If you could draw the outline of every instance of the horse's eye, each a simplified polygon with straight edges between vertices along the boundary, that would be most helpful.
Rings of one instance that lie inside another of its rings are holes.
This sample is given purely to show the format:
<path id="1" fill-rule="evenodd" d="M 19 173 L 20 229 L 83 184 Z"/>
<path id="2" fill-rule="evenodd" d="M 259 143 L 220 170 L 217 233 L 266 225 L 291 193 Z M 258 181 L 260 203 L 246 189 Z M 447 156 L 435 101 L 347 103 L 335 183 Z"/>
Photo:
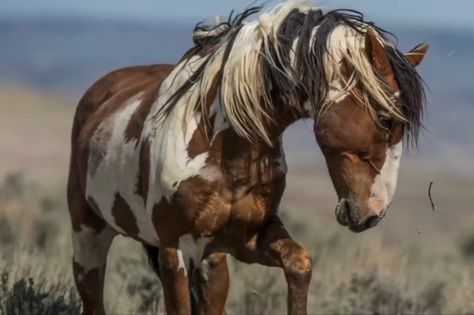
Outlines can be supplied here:
<path id="1" fill-rule="evenodd" d="M 391 131 L 393 127 L 394 121 L 392 118 L 384 116 L 378 116 L 378 123 L 380 127 L 389 131 Z"/>

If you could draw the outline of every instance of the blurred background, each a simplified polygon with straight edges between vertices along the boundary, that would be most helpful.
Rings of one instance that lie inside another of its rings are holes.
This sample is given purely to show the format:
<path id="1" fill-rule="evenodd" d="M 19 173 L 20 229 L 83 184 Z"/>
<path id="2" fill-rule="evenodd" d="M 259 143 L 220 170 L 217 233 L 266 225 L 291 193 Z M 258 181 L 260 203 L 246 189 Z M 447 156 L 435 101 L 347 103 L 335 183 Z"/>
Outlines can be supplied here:
<path id="1" fill-rule="evenodd" d="M 22 278 L 36 274 L 41 279 L 52 272 L 65 289 L 72 287 L 68 262 L 70 251 L 64 194 L 69 154 L 69 136 L 74 109 L 81 95 L 99 77 L 112 70 L 131 65 L 176 62 L 191 45 L 192 29 L 197 22 L 219 15 L 227 16 L 232 9 L 239 11 L 249 5 L 249 1 L 179 0 L 169 1 L 147 0 L 90 0 L 74 1 L 52 0 L 1 0 L 0 5 L 0 180 L 4 178 L 0 191 L 0 239 L 3 264 L 16 270 L 7 282 L 12 288 Z M 289 167 L 287 190 L 282 203 L 282 211 L 293 233 L 313 253 L 323 269 L 333 265 L 332 259 L 325 264 L 323 252 L 336 259 L 342 268 L 349 268 L 341 281 L 342 289 L 335 284 L 333 292 L 355 291 L 350 285 L 374 286 L 373 282 L 353 277 L 352 273 L 370 269 L 371 275 L 384 278 L 384 265 L 394 264 L 404 282 L 398 287 L 401 292 L 412 285 L 417 290 L 420 283 L 447 272 L 448 266 L 461 266 L 458 273 L 449 275 L 472 290 L 472 261 L 467 260 L 474 252 L 474 161 L 474 91 L 471 77 L 474 72 L 474 3 L 469 0 L 442 1 L 438 0 L 321 0 L 318 5 L 332 9 L 343 8 L 359 10 L 370 20 L 395 34 L 403 51 L 407 51 L 421 42 L 429 42 L 431 50 L 419 70 L 427 85 L 428 104 L 425 119 L 425 130 L 418 150 L 406 153 L 400 175 L 398 192 L 386 218 L 374 229 L 357 236 L 338 226 L 333 213 L 337 199 L 312 132 L 312 122 L 301 122 L 289 128 L 284 139 Z M 123 306 L 114 305 L 116 311 L 134 309 L 131 305 L 140 305 L 145 313 L 155 301 L 152 289 L 138 286 L 138 280 L 148 276 L 122 279 L 111 278 L 116 291 L 137 298 Z M 242 298 L 258 311 L 278 311 L 281 305 L 268 304 L 268 295 L 238 295 L 238 285 L 269 287 L 252 276 L 243 277 L 233 287 L 230 310 L 240 310 Z M 435 300 L 450 300 L 436 309 L 406 308 L 400 311 L 435 312 L 453 311 L 474 312 L 474 306 L 466 302 L 473 292 L 466 289 L 458 305 L 448 296 L 430 296 Z M 29 257 L 39 249 L 45 252 L 54 251 L 59 268 L 33 269 Z M 366 312 L 359 308 L 331 309 L 330 296 L 311 299 L 315 310 L 342 312 Z M 416 279 L 410 278 L 407 270 L 422 270 L 433 262 L 450 261 L 445 265 L 438 265 L 424 278 L 418 271 Z M 141 258 L 125 256 L 118 268 Z M 436 209 L 432 209 L 428 195 L 429 183 L 434 181 L 431 192 Z M 19 265 L 10 257 L 25 255 L 25 265 Z M 314 288 L 314 292 L 325 291 L 323 282 Z M 275 291 L 276 297 L 285 292 L 281 283 L 281 291 Z M 315 277 L 334 281 L 318 273 Z M 234 272 L 245 269 L 236 264 Z M 450 285 L 440 280 L 442 289 Z M 73 301 L 72 313 L 78 310 Z M 249 275 L 255 274 L 255 269 L 249 269 Z M 382 291 L 376 285 L 374 291 Z"/>

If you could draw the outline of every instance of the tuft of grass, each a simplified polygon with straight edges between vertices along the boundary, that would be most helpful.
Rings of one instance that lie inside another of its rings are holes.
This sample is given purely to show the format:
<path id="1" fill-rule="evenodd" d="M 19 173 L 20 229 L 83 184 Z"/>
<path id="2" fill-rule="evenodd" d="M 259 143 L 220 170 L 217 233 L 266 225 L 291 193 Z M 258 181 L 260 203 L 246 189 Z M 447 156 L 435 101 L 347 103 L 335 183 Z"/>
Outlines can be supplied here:
<path id="1" fill-rule="evenodd" d="M 141 313 L 148 312 L 158 313 L 164 309 L 161 286 L 158 278 L 148 265 L 148 261 L 142 257 L 140 258 L 127 258 L 129 257 L 123 259 L 117 270 L 121 278 L 125 279 L 126 285 L 125 284 L 126 295 L 135 297 L 138 300 L 137 311 Z"/>
<path id="2" fill-rule="evenodd" d="M 354 274 L 348 283 L 342 283 L 338 285 L 332 298 L 321 303 L 321 309 L 324 309 L 327 314 L 430 314 L 441 314 L 445 303 L 444 292 L 444 284 L 436 282 L 428 285 L 418 294 L 409 292 L 398 286 L 394 286 L 390 281 L 382 279 L 374 272 L 362 275 L 358 274 Z"/>
<path id="3" fill-rule="evenodd" d="M 11 287 L 9 284 L 9 274 L 6 272 L 2 274 L 0 281 L 0 314 L 5 315 L 22 315 L 26 314 L 31 315 L 79 315 L 81 307 L 79 300 L 74 291 L 52 290 L 47 292 L 40 287 L 42 286 L 37 286 L 32 278 L 16 280 Z"/>
<path id="4" fill-rule="evenodd" d="M 474 259 L 474 226 L 469 227 L 471 228 L 466 229 L 466 230 L 461 237 L 459 244 L 460 251 L 463 256 L 468 259 Z"/>

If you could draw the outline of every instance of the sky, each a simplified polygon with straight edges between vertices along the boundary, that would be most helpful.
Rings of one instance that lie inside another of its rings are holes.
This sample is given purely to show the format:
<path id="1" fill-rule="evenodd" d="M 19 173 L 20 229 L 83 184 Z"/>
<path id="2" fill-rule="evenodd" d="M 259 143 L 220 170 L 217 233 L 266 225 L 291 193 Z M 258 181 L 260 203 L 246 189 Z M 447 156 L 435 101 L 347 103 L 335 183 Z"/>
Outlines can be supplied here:
<path id="1" fill-rule="evenodd" d="M 197 21 L 217 15 L 227 15 L 231 9 L 242 9 L 253 0 L 0 0 L 0 15 L 27 16 L 47 15 L 108 17 L 113 18 L 142 19 L 192 19 Z M 474 0 L 453 0 L 449 1 L 443 0 L 320 0 L 315 2 L 327 8 L 349 8 L 361 11 L 370 19 L 380 22 L 390 22 L 407 23 L 417 25 L 438 25 L 452 27 L 466 27 L 474 29 L 474 21 L 472 17 L 474 9 Z"/>

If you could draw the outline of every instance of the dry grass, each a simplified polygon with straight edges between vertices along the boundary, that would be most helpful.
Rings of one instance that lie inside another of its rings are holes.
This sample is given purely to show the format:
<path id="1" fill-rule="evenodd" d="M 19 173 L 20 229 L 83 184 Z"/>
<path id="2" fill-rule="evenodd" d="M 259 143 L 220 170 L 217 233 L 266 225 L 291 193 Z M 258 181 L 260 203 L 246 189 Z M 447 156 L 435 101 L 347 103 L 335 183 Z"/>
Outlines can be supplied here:
<path id="1" fill-rule="evenodd" d="M 326 227 L 309 225 L 310 219 L 303 220 L 286 215 L 285 220 L 295 237 L 305 243 L 314 255 L 315 266 L 310 293 L 309 308 L 311 314 L 468 314 L 474 312 L 474 266 L 471 259 L 471 251 L 466 249 L 466 242 L 474 242 L 474 234 L 464 233 L 458 254 L 446 254 L 434 256 L 425 252 L 422 248 L 408 244 L 388 245 L 382 240 L 360 237 L 345 233 L 335 225 Z M 79 314 L 80 306 L 72 279 L 70 267 L 69 224 L 62 191 L 46 191 L 28 182 L 18 173 L 6 178 L 0 186 L 0 314 Z M 112 314 L 154 314 L 163 313 L 163 305 L 160 283 L 149 268 L 139 245 L 124 239 L 118 239 L 112 248 L 107 278 L 106 296 L 107 310 Z M 231 266 L 232 276 L 231 291 L 227 306 L 227 314 L 284 314 L 286 307 L 286 286 L 282 272 L 276 269 L 245 265 L 232 261 Z"/>

